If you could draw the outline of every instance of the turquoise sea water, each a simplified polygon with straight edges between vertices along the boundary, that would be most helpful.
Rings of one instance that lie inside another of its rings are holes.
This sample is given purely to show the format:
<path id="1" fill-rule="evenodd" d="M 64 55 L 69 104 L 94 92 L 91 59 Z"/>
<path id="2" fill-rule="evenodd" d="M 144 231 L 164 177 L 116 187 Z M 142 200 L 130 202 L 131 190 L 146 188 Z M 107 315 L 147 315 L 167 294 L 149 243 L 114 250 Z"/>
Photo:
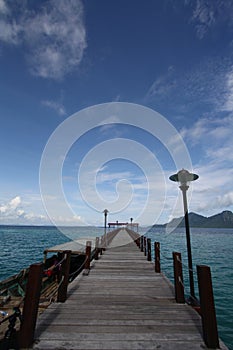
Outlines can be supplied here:
<path id="1" fill-rule="evenodd" d="M 233 284 L 233 229 L 196 229 L 192 228 L 191 233 L 193 262 L 194 272 L 196 264 L 207 265 L 211 267 L 219 334 L 221 338 L 229 348 L 233 350 L 233 304 L 232 300 Z M 1 249 L 0 260 L 0 281 L 18 272 L 33 263 L 43 261 L 43 249 L 71 240 L 54 227 L 30 227 L 0 226 L 0 245 Z M 158 229 L 154 232 L 146 233 L 146 229 L 140 229 L 140 233 L 145 234 L 154 241 L 159 241 L 161 246 L 161 270 L 173 281 L 172 251 L 179 251 L 182 255 L 185 290 L 188 296 L 189 290 L 187 262 L 186 243 L 184 229 L 177 229 L 172 233 L 168 234 L 162 229 Z M 74 239 L 99 236 L 103 234 L 103 228 L 88 227 L 67 228 L 69 233 Z M 195 273 L 195 290 L 198 297 L 198 291 L 196 279 Z"/>

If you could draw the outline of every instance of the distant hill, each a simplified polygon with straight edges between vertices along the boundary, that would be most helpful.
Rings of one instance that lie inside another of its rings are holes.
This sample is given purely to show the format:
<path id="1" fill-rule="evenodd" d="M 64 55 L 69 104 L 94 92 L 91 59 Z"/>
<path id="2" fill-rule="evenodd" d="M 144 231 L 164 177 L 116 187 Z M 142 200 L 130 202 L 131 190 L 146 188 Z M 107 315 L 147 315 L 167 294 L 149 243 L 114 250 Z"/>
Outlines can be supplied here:
<path id="1" fill-rule="evenodd" d="M 222 211 L 224 212 L 208 217 L 207 217 L 194 213 L 189 213 L 189 223 L 191 227 L 208 228 L 233 228 L 233 213 L 230 211 Z M 183 217 L 179 217 L 181 218 L 176 218 L 169 222 L 169 223 L 162 225 L 153 225 L 153 227 L 157 227 L 160 226 L 164 227 L 168 225 L 170 227 L 185 227 L 185 222 Z"/>

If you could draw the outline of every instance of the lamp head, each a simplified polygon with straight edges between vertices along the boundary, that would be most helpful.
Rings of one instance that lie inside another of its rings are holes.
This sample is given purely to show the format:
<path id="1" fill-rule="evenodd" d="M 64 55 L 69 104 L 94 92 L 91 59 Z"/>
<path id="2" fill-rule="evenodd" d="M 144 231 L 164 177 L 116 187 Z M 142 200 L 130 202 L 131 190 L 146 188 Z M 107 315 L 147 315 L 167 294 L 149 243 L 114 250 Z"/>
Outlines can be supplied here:
<path id="1" fill-rule="evenodd" d="M 180 184 L 180 186 L 188 186 L 188 183 L 192 181 L 196 180 L 200 177 L 196 174 L 190 173 L 190 172 L 184 169 L 182 169 L 176 174 L 170 176 L 169 179 L 172 181 L 179 182 Z"/>

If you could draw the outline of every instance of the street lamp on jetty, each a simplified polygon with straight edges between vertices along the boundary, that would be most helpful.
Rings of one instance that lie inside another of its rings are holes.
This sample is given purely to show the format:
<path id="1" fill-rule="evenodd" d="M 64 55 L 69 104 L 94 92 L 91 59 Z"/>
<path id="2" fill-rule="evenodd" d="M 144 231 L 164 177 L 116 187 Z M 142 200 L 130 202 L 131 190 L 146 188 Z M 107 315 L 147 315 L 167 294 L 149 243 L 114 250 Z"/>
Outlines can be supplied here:
<path id="1" fill-rule="evenodd" d="M 106 234 L 107 222 L 107 216 L 109 211 L 106 209 L 103 211 L 104 215 L 104 226 L 105 232 Z"/>
<path id="2" fill-rule="evenodd" d="M 131 216 L 130 220 L 131 224 L 131 229 L 132 231 L 132 226 L 133 218 Z"/>
<path id="3" fill-rule="evenodd" d="M 107 244 L 106 240 L 106 236 L 107 222 L 107 216 L 109 211 L 106 209 L 105 208 L 103 212 L 104 214 L 104 244 L 105 248 Z"/>
<path id="4" fill-rule="evenodd" d="M 176 174 L 170 176 L 169 179 L 172 181 L 179 182 L 180 186 L 178 187 L 181 189 L 183 197 L 184 217 L 185 217 L 186 239 L 187 243 L 188 265 L 189 271 L 190 293 L 190 297 L 191 295 L 190 301 L 191 303 L 195 303 L 196 297 L 195 298 L 194 280 L 193 275 L 192 254 L 191 248 L 190 233 L 189 222 L 188 211 L 187 198 L 187 194 L 186 194 L 189 187 L 190 186 L 188 184 L 192 181 L 196 180 L 200 177 L 199 176 L 188 171 L 184 169 L 182 169 Z"/>

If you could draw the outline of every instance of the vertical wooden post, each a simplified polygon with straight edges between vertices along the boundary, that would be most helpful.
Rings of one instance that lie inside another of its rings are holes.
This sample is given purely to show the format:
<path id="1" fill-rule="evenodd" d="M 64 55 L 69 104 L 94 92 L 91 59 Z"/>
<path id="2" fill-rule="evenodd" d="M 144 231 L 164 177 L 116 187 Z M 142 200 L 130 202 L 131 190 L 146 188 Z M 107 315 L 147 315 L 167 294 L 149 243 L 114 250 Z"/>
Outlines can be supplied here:
<path id="1" fill-rule="evenodd" d="M 200 300 L 201 312 L 202 321 L 203 335 L 204 340 L 207 347 L 217 349 L 215 348 L 219 348 L 219 342 L 217 324 L 214 299 L 211 276 L 211 272 L 209 267 L 204 265 L 198 265 L 197 268 L 198 283 Z"/>
<path id="2" fill-rule="evenodd" d="M 147 240 L 147 260 L 150 261 L 151 261 L 151 240 L 149 237 Z"/>
<path id="3" fill-rule="evenodd" d="M 86 244 L 86 261 L 85 263 L 83 275 L 88 275 L 90 270 L 91 254 L 91 241 L 87 241 Z"/>
<path id="4" fill-rule="evenodd" d="M 59 289 L 58 287 L 57 302 L 65 302 L 67 298 L 67 291 L 69 280 L 70 263 L 71 255 L 71 251 L 67 250 L 68 251 L 64 251 L 62 255 L 62 260 L 65 256 L 66 257 L 62 264 L 61 263 L 61 267 L 60 280 L 62 277 L 63 281 L 60 284 Z"/>
<path id="5" fill-rule="evenodd" d="M 108 240 L 108 235 L 105 231 L 104 238 L 104 245 L 105 251 L 109 243 Z"/>
<path id="6" fill-rule="evenodd" d="M 99 256 L 99 237 L 96 237 L 95 248 L 95 260 L 98 260 Z"/>
<path id="7" fill-rule="evenodd" d="M 146 257 L 147 253 L 147 239 L 144 235 L 144 240 L 143 244 L 144 250 L 144 254 Z"/>
<path id="8" fill-rule="evenodd" d="M 144 238 L 142 235 L 140 238 L 140 248 L 141 252 L 143 252 L 143 248 Z"/>
<path id="9" fill-rule="evenodd" d="M 103 236 L 101 236 L 100 239 L 100 255 L 104 254 L 103 253 Z"/>
<path id="10" fill-rule="evenodd" d="M 181 253 L 177 252 L 173 252 L 173 261 L 174 275 L 175 293 L 176 302 L 179 303 L 185 303 L 184 289 L 183 280 L 182 262 L 181 259 Z"/>
<path id="11" fill-rule="evenodd" d="M 42 281 L 43 273 L 43 263 L 35 264 L 30 266 L 27 285 L 23 310 L 22 321 L 20 328 L 19 335 L 19 344 L 20 348 L 28 348 L 32 343 L 34 339 L 34 335 L 36 324 L 38 310 L 40 295 Z"/>
<path id="12" fill-rule="evenodd" d="M 160 259 L 160 243 L 158 242 L 154 242 L 154 246 L 155 262 L 155 271 L 156 273 L 160 273 L 161 272 Z"/>

